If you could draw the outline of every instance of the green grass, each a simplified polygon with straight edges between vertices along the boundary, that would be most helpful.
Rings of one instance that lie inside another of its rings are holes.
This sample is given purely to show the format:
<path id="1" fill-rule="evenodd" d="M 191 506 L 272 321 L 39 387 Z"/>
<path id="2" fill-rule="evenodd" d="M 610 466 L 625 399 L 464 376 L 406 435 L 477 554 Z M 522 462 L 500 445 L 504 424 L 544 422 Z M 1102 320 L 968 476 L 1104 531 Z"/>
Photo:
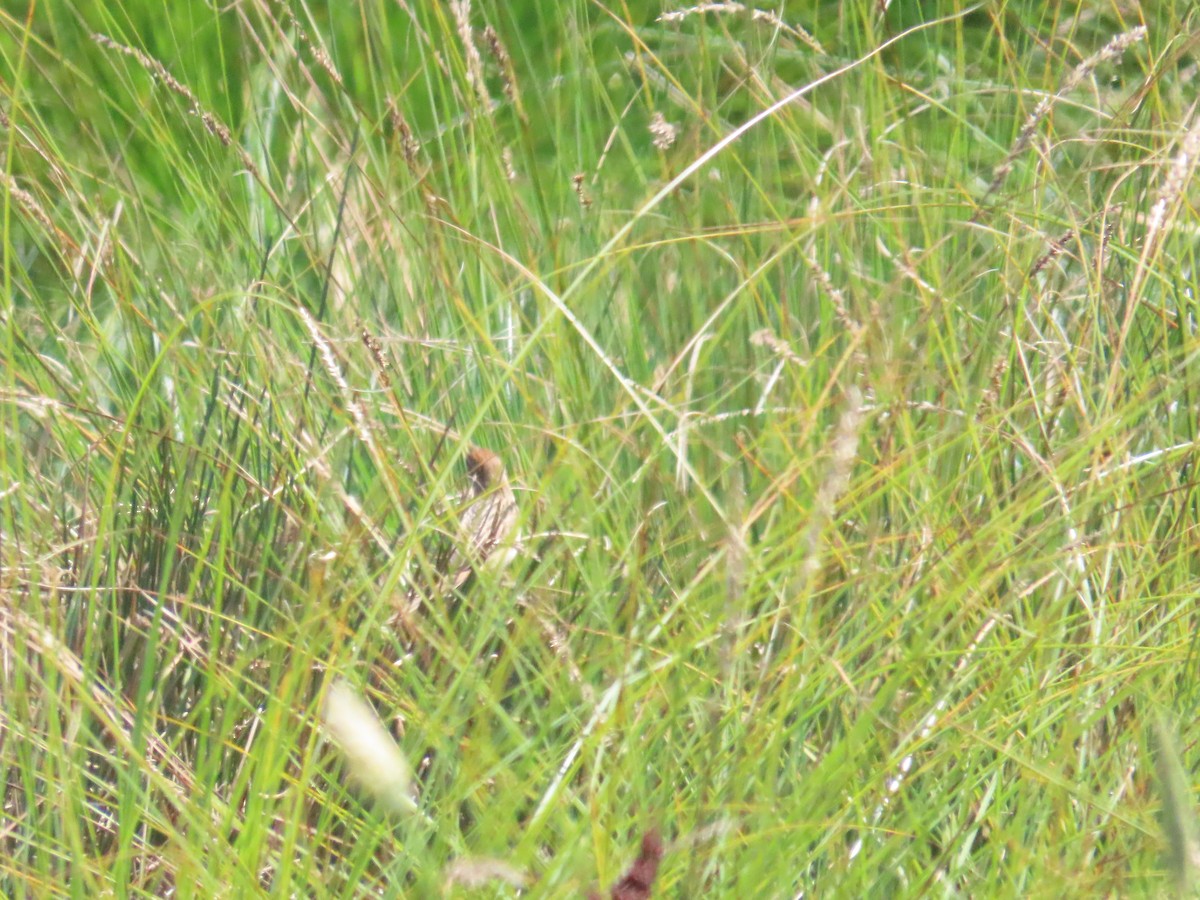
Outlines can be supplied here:
<path id="1" fill-rule="evenodd" d="M 659 23 L 654 4 L 476 2 L 470 12 L 477 69 L 449 3 L 173 3 L 49 0 L 0 10 L 0 415 L 0 893 L 9 896 L 515 896 L 511 885 L 446 886 L 451 866 L 491 857 L 531 878 L 530 897 L 579 897 L 617 881 L 652 827 L 666 840 L 656 897 L 1155 896 L 1188 889 L 1197 765 L 1198 382 L 1195 55 L 1200 16 L 1185 0 L 1122 4 L 828 2 L 785 5 L 786 31 L 750 14 L 710 13 Z M 470 443 L 501 454 L 521 507 L 521 550 L 514 564 L 437 595 L 402 628 L 393 612 L 446 561 Z M 372 801 L 320 724 L 323 695 L 338 676 L 363 693 L 416 769 L 417 812 L 391 812 Z M 675 133 L 655 146 L 656 113 Z M 490 24 L 509 61 L 490 51 Z"/>

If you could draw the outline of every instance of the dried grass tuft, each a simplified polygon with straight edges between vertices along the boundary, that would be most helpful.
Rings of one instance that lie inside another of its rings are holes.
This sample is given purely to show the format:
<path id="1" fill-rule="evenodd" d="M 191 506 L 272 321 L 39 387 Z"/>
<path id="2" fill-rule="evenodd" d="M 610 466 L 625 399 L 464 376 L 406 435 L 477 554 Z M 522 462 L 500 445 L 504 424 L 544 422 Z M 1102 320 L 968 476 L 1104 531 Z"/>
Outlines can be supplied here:
<path id="1" fill-rule="evenodd" d="M 675 142 L 678 133 L 675 125 L 668 123 L 661 112 L 656 111 L 653 115 L 649 124 L 649 130 L 653 138 L 653 146 L 662 151 L 669 149 Z"/>

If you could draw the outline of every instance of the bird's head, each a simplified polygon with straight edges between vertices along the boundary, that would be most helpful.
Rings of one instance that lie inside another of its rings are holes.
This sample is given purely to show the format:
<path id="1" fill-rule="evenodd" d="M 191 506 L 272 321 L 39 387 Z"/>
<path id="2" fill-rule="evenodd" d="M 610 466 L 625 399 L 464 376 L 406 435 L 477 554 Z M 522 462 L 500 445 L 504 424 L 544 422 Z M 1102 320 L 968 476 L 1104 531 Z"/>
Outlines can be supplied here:
<path id="1" fill-rule="evenodd" d="M 478 492 L 482 492 L 498 485 L 504 479 L 504 465 L 497 454 L 480 447 L 472 447 L 466 457 L 467 473 Z"/>

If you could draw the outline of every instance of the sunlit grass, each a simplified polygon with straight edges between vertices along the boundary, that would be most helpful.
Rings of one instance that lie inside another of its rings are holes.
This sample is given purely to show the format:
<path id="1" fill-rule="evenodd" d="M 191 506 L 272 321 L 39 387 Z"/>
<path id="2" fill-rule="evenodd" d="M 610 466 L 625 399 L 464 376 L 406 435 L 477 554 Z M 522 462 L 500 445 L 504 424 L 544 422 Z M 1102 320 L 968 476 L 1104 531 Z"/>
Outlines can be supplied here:
<path id="1" fill-rule="evenodd" d="M 1196 161 L 1192 6 L 1167 0 L 1130 13 L 1085 6 L 835 3 L 764 13 L 690 10 L 677 17 L 596 4 L 176 4 L 56 2 L 0 13 L 2 316 L 0 406 L 0 893 L 24 896 L 384 895 L 577 897 L 653 871 L 655 896 L 1155 896 L 1190 882 L 1196 666 Z M 520 511 L 515 559 L 471 574 L 465 546 L 472 445 L 498 453 Z M 337 709 L 366 729 L 364 752 Z"/>

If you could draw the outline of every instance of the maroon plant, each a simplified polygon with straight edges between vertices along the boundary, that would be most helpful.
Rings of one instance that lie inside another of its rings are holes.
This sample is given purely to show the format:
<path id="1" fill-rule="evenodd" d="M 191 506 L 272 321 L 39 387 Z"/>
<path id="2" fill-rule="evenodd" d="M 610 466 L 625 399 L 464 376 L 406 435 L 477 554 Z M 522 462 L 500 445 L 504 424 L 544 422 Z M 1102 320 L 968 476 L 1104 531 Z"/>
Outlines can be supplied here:
<path id="1" fill-rule="evenodd" d="M 621 879 L 614 884 L 610 893 L 611 900 L 648 900 L 664 851 L 662 840 L 656 829 L 651 829 L 643 835 L 640 854 Z M 589 894 L 589 900 L 602 900 L 596 892 Z"/>

